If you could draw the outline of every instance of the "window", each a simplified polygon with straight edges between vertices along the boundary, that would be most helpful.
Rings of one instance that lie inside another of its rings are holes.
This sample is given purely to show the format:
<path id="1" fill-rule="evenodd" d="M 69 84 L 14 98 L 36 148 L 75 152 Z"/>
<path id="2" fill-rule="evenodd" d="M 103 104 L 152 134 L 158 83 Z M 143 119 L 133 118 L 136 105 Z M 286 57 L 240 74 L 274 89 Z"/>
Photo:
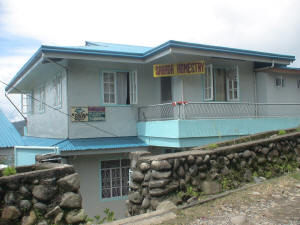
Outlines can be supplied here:
<path id="1" fill-rule="evenodd" d="M 230 101 L 235 101 L 239 100 L 239 78 L 238 73 L 239 75 L 238 67 L 236 67 L 228 70 L 227 79 L 227 100 Z"/>
<path id="2" fill-rule="evenodd" d="M 39 103 L 38 101 L 39 105 L 39 112 L 44 112 L 45 110 L 45 87 L 43 86 L 44 87 L 40 87 L 39 90 Z"/>
<path id="3" fill-rule="evenodd" d="M 284 80 L 282 76 L 280 77 L 276 77 L 274 81 L 275 88 L 276 87 L 284 87 Z"/>
<path id="4" fill-rule="evenodd" d="M 31 114 L 32 112 L 32 93 L 24 93 L 22 94 L 21 95 L 21 110 L 23 114 Z"/>
<path id="5" fill-rule="evenodd" d="M 212 64 L 206 66 L 206 72 L 204 76 L 204 100 L 207 101 L 215 99 L 214 98 L 213 93 L 213 71 Z"/>
<path id="6" fill-rule="evenodd" d="M 54 81 L 53 79 L 54 93 L 54 106 L 61 106 L 62 102 L 62 77 L 61 73 L 60 73 L 56 75 Z"/>
<path id="7" fill-rule="evenodd" d="M 115 104 L 124 105 L 137 104 L 137 72 L 135 71 L 133 72 L 103 72 L 102 76 L 103 102 L 105 104 Z"/>
<path id="8" fill-rule="evenodd" d="M 129 187 L 129 176 L 130 160 L 128 159 L 119 159 L 115 160 L 101 161 L 101 198 L 104 199 L 126 196 L 128 195 Z"/>
<path id="9" fill-rule="evenodd" d="M 297 80 L 297 87 L 300 88 L 300 80 Z"/>

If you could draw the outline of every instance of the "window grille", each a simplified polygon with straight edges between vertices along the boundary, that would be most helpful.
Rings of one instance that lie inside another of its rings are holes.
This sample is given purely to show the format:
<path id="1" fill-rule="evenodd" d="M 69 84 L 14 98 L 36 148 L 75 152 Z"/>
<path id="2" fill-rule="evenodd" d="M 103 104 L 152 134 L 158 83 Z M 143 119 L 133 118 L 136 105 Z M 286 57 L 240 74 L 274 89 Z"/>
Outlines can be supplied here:
<path id="1" fill-rule="evenodd" d="M 117 159 L 119 160 L 115 160 L 101 161 L 101 186 L 102 190 L 101 197 L 102 199 L 126 196 L 128 195 L 129 187 L 129 174 L 130 160 L 128 159 Z"/>

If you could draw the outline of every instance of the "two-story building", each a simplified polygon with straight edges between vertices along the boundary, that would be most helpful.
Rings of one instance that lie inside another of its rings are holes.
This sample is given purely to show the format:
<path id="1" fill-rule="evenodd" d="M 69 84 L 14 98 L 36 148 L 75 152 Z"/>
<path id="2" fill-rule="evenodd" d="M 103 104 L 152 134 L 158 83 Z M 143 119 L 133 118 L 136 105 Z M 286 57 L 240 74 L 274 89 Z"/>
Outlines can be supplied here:
<path id="1" fill-rule="evenodd" d="M 22 111 L 27 114 L 27 131 L 28 137 L 24 138 L 29 145 L 50 146 L 58 147 L 61 154 L 67 158 L 68 163 L 73 164 L 80 174 L 84 206 L 90 216 L 98 214 L 105 208 L 109 208 L 116 212 L 117 216 L 124 216 L 125 208 L 125 201 L 128 191 L 129 164 L 128 153 L 132 151 L 147 150 L 157 153 L 188 148 L 269 130 L 292 128 L 300 125 L 300 69 L 286 67 L 296 59 L 292 56 L 174 41 L 169 41 L 155 48 L 94 42 L 86 42 L 85 46 L 75 47 L 41 46 L 10 82 L 6 90 L 8 94 L 17 93 L 22 95 Z"/>

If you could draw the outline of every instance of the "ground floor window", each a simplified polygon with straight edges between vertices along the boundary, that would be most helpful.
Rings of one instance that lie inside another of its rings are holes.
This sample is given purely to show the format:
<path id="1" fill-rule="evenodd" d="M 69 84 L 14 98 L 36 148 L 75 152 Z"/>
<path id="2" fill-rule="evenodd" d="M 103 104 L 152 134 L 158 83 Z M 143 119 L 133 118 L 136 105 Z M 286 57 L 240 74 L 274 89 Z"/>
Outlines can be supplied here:
<path id="1" fill-rule="evenodd" d="M 128 159 L 115 159 L 117 160 L 113 160 L 101 161 L 101 198 L 104 199 L 118 197 L 126 196 L 128 195 L 129 187 L 129 176 L 130 160 Z"/>

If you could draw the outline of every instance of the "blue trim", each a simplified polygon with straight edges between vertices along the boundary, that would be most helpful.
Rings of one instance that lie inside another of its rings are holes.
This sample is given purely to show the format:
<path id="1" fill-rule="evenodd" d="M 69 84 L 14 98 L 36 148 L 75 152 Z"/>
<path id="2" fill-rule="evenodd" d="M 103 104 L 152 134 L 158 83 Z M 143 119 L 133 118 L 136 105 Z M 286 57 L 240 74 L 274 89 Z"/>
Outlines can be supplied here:
<path id="1" fill-rule="evenodd" d="M 75 54 L 96 55 L 105 56 L 120 57 L 138 59 L 145 59 L 150 56 L 157 54 L 167 49 L 174 47 L 189 49 L 203 50 L 205 51 L 227 53 L 233 54 L 253 56 L 260 57 L 264 57 L 272 59 L 279 59 L 286 60 L 292 62 L 295 60 L 295 56 L 270 53 L 232 48 L 216 46 L 199 44 L 194 43 L 182 42 L 171 40 L 160 45 L 145 52 L 141 53 L 141 49 L 137 50 L 127 51 L 117 51 L 113 48 L 109 48 L 113 50 L 97 49 L 97 46 L 68 47 L 51 46 L 43 45 L 36 52 L 29 60 L 18 72 L 10 82 L 5 89 L 6 92 L 10 87 L 12 87 L 17 80 L 37 61 L 37 59 L 41 57 L 42 53 L 62 53 Z"/>
<path id="2" fill-rule="evenodd" d="M 107 198 L 102 198 L 102 185 L 101 168 L 101 162 L 104 161 L 114 160 L 118 159 L 120 160 L 125 159 L 129 159 L 128 157 L 122 156 L 116 156 L 112 157 L 106 158 L 102 160 L 100 160 L 99 165 L 99 198 L 100 202 L 107 202 L 117 200 L 123 200 L 128 199 L 128 195 L 124 196 L 115 197 Z"/>

